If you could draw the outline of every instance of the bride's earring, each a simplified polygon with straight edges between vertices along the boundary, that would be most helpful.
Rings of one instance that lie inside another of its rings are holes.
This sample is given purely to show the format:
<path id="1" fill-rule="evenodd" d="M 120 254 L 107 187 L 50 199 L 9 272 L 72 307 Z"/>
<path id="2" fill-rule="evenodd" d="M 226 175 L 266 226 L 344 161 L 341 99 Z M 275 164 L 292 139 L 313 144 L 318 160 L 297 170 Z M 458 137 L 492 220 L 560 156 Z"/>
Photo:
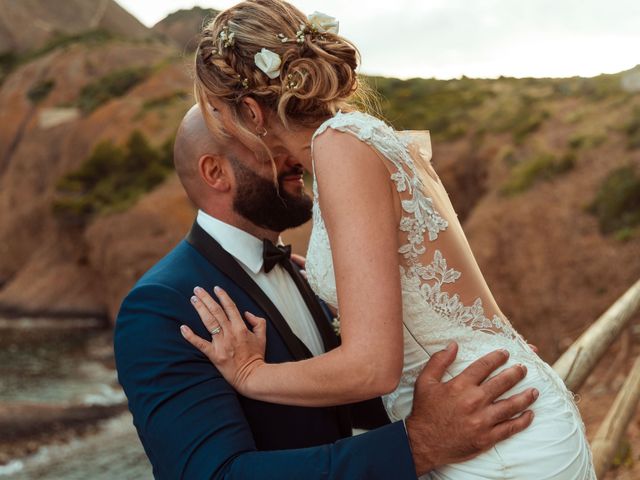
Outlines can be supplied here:
<path id="1" fill-rule="evenodd" d="M 261 136 L 259 137 L 264 137 L 266 136 L 268 132 L 267 132 L 266 128 L 262 127 L 262 130 L 258 129 L 256 131 L 257 135 Z"/>

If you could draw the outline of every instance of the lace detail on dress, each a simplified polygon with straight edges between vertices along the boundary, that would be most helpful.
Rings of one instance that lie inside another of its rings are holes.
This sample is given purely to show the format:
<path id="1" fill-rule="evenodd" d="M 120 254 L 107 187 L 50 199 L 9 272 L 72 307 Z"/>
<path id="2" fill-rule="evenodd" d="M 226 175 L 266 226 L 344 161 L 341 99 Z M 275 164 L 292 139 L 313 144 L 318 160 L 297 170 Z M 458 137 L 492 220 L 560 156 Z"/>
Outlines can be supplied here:
<path id="1" fill-rule="evenodd" d="M 457 294 L 451 295 L 441 289 L 443 285 L 453 283 L 461 276 L 460 272 L 448 267 L 446 261 L 439 250 L 435 250 L 433 262 L 426 267 L 418 263 L 410 267 L 410 273 L 406 273 L 404 267 L 401 267 L 401 275 L 405 281 L 404 285 L 415 290 L 419 290 L 423 299 L 429 304 L 436 314 L 451 320 L 459 325 L 467 326 L 475 330 L 479 330 L 492 334 L 503 327 L 503 320 L 495 314 L 490 320 L 485 315 L 482 300 L 478 297 L 471 306 L 464 305 Z M 504 334 L 514 341 L 519 338 L 513 330 L 509 331 L 504 330 Z M 434 281 L 431 284 L 427 282 L 422 283 L 421 280 Z"/>
<path id="2" fill-rule="evenodd" d="M 495 315 L 491 318 L 485 316 L 482 299 L 476 298 L 471 305 L 464 305 L 459 296 L 442 290 L 445 285 L 455 283 L 463 273 L 447 267 L 447 262 L 440 250 L 435 250 L 432 262 L 426 266 L 423 262 L 427 252 L 425 234 L 430 242 L 438 240 L 440 233 L 447 230 L 449 223 L 435 208 L 433 199 L 425 193 L 426 189 L 409 151 L 409 141 L 400 137 L 392 128 L 379 119 L 360 112 L 345 113 L 340 113 L 323 123 L 314 134 L 312 141 L 329 128 L 352 134 L 372 147 L 391 163 L 395 170 L 390 176 L 401 196 L 401 205 L 405 215 L 401 218 L 399 229 L 406 234 L 406 243 L 397 250 L 404 258 L 399 267 L 403 284 L 420 289 L 423 299 L 437 312 L 458 325 L 494 334 L 501 334 L 513 341 L 519 337 L 507 321 Z M 337 303 L 335 284 L 331 285 L 329 277 L 334 273 L 325 267 L 322 281 L 312 273 L 309 278 L 313 288 L 318 288 L 329 303 Z M 314 198 L 314 228 L 326 234 L 318 202 L 317 183 L 314 176 L 313 188 Z"/>

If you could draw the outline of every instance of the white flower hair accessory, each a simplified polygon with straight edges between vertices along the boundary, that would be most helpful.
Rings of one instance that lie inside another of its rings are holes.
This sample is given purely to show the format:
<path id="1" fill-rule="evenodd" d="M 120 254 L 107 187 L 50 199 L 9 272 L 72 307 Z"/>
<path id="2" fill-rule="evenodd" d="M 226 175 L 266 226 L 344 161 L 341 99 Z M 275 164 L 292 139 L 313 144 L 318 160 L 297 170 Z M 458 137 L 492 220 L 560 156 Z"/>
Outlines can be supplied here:
<path id="1" fill-rule="evenodd" d="M 339 30 L 339 21 L 335 18 L 321 12 L 315 11 L 314 13 L 310 14 L 307 18 L 313 29 L 320 33 L 327 33 L 338 34 Z"/>
<path id="2" fill-rule="evenodd" d="M 279 77 L 280 73 L 281 59 L 278 54 L 263 47 L 261 51 L 255 54 L 254 59 L 256 66 L 271 79 Z"/>
<path id="3" fill-rule="evenodd" d="M 228 26 L 224 26 L 220 32 L 219 37 L 222 42 L 223 47 L 226 48 L 233 46 L 235 43 L 235 33 L 229 31 L 229 27 Z"/>

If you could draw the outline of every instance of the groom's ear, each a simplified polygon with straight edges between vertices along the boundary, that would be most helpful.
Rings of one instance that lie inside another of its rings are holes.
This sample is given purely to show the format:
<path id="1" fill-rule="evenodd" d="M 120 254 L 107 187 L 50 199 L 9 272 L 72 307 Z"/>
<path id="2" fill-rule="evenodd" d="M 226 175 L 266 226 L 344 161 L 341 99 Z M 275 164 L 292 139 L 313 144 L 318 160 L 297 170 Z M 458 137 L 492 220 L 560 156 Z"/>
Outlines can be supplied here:
<path id="1" fill-rule="evenodd" d="M 263 110 L 260 104 L 252 97 L 243 97 L 240 111 L 245 121 L 252 125 L 254 131 L 260 131 L 264 128 L 265 118 Z"/>
<path id="2" fill-rule="evenodd" d="M 228 163 L 223 156 L 215 154 L 207 154 L 200 157 L 198 164 L 200 176 L 208 186 L 220 192 L 226 192 L 230 190 L 232 185 L 231 170 Z"/>

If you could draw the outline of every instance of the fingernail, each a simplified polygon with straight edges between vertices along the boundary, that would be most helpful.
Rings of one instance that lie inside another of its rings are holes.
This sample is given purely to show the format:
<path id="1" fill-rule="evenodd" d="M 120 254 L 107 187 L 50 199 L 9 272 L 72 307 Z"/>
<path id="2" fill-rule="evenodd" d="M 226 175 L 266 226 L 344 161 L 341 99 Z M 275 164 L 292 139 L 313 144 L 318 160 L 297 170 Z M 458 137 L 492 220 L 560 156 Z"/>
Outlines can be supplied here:
<path id="1" fill-rule="evenodd" d="M 181 334 L 184 336 L 182 337 L 186 337 L 187 331 L 187 327 L 185 325 L 181 325 L 180 328 Z"/>
<path id="2" fill-rule="evenodd" d="M 538 400 L 537 399 L 539 396 L 539 391 L 537 389 L 533 389 L 532 393 L 534 400 Z"/>
<path id="3" fill-rule="evenodd" d="M 523 364 L 519 364 L 519 366 L 523 371 L 526 376 L 527 371 L 528 371 L 526 366 Z"/>
<path id="4" fill-rule="evenodd" d="M 500 351 L 508 358 L 510 355 L 509 351 L 505 349 L 501 349 Z"/>
<path id="5" fill-rule="evenodd" d="M 194 289 L 194 293 L 196 293 L 196 294 L 202 291 L 202 288 L 198 286 L 197 285 Z"/>
<path id="6" fill-rule="evenodd" d="M 190 300 L 191 300 L 191 302 L 195 304 L 196 303 L 198 302 L 198 298 L 196 296 L 192 296 Z"/>
<path id="7" fill-rule="evenodd" d="M 451 351 L 453 349 L 454 345 L 454 343 L 452 342 L 450 342 L 445 349 L 445 351 Z"/>
<path id="8" fill-rule="evenodd" d="M 218 294 L 223 290 L 220 287 L 216 286 L 214 287 L 214 291 L 217 295 Z"/>

